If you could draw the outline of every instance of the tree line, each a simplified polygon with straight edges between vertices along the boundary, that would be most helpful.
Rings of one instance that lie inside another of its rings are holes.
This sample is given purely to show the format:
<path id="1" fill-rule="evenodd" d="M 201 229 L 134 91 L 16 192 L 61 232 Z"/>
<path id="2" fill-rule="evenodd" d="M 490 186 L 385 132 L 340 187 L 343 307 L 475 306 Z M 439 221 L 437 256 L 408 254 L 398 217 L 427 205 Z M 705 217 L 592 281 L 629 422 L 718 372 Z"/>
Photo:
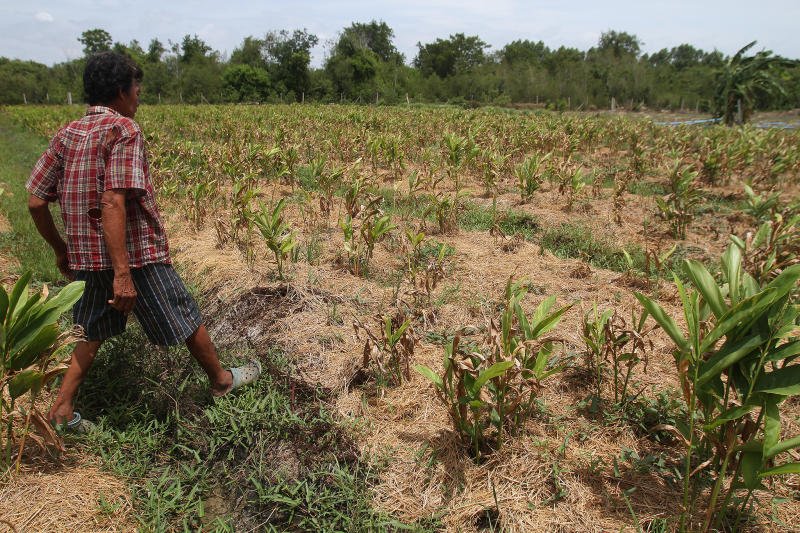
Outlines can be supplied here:
<path id="1" fill-rule="evenodd" d="M 331 45 L 321 68 L 311 67 L 311 51 L 320 40 L 306 29 L 271 31 L 260 37 L 249 36 L 226 58 L 196 35 L 187 35 L 177 44 L 153 38 L 146 47 L 135 40 L 127 44 L 116 42 L 104 29 L 89 29 L 79 36 L 85 57 L 50 66 L 30 61 L 0 58 L 0 104 L 63 103 L 68 92 L 76 103 L 82 99 L 82 71 L 86 56 L 99 51 L 114 50 L 128 54 L 141 65 L 146 76 L 142 98 L 145 103 L 298 102 L 303 101 L 365 103 L 444 102 L 463 105 L 537 104 L 554 109 L 599 109 L 615 105 L 629 109 L 651 108 L 688 109 L 725 115 L 723 100 L 743 101 L 747 110 L 800 108 L 800 63 L 762 51 L 751 57 L 743 55 L 752 45 L 729 57 L 716 50 L 708 52 L 686 43 L 650 54 L 642 53 L 642 41 L 633 33 L 604 31 L 596 45 L 585 51 L 568 47 L 550 48 L 541 41 L 516 40 L 494 51 L 478 36 L 458 33 L 427 43 L 417 43 L 417 55 L 409 61 L 393 45 L 394 31 L 384 21 L 356 22 L 343 29 Z M 758 76 L 753 77 L 754 66 L 757 62 Z M 731 83 L 740 84 L 731 93 Z"/>

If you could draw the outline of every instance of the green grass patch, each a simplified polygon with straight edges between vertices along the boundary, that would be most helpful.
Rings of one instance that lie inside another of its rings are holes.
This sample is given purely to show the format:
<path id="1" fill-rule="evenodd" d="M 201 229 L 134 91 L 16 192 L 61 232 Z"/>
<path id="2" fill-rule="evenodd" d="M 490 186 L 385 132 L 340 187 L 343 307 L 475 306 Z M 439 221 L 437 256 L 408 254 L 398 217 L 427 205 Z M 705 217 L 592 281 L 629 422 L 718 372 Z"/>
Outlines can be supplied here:
<path id="1" fill-rule="evenodd" d="M 563 223 L 555 227 L 545 230 L 541 238 L 540 244 L 558 257 L 582 259 L 594 267 L 619 271 L 626 271 L 627 263 L 622 249 L 604 240 L 593 235 L 589 228 L 573 224 Z M 639 246 L 635 246 L 627 250 L 633 260 L 635 268 L 643 268 L 645 262 L 644 253 Z"/>
<path id="2" fill-rule="evenodd" d="M 38 233 L 27 209 L 28 194 L 25 188 L 25 183 L 36 161 L 47 147 L 47 140 L 24 130 L 13 122 L 10 117 L 0 111 L 0 182 L 0 210 L 8 219 L 11 231 L 0 233 L 0 251 L 19 260 L 19 273 L 30 270 L 37 281 L 57 284 L 65 282 L 55 265 L 55 257 L 51 249 Z M 52 212 L 57 224 L 62 223 L 57 205 L 53 204 Z"/>
<path id="3" fill-rule="evenodd" d="M 437 258 L 442 251 L 445 258 L 451 256 L 455 253 L 455 248 L 450 245 L 431 238 L 425 240 L 420 249 L 420 253 L 424 261 L 425 260 L 431 260 Z"/>
<path id="4" fill-rule="evenodd" d="M 662 196 L 667 194 L 668 190 L 665 184 L 657 182 L 641 180 L 643 181 L 634 181 L 628 185 L 628 193 L 644 196 Z"/>
<path id="5" fill-rule="evenodd" d="M 507 235 L 522 234 L 526 240 L 531 241 L 540 230 L 540 224 L 537 218 L 529 213 L 513 210 L 496 210 L 492 208 L 479 205 L 468 201 L 459 215 L 459 227 L 468 231 L 489 231 L 498 219 L 500 229 Z"/>
<path id="6" fill-rule="evenodd" d="M 350 431 L 326 409 L 327 393 L 292 379 L 292 363 L 279 351 L 257 354 L 266 370 L 258 382 L 224 398 L 211 399 L 205 375 L 183 348 L 160 350 L 148 347 L 140 329 L 133 325 L 126 334 L 106 342 L 78 396 L 77 406 L 84 416 L 97 422 L 98 430 L 76 440 L 101 458 L 108 469 L 129 481 L 140 526 L 146 530 L 224 530 L 257 528 L 269 518 L 270 527 L 294 531 L 379 531 L 405 529 L 418 532 L 434 529 L 435 523 L 404 524 L 372 508 L 369 485 L 375 482 L 379 467 L 358 457 Z M 223 363 L 238 363 L 228 358 L 222 353 Z"/>
<path id="7" fill-rule="evenodd" d="M 434 202 L 432 195 L 425 193 L 417 193 L 412 196 L 402 194 L 395 189 L 387 187 L 371 188 L 368 191 L 369 194 L 382 197 L 383 201 L 382 206 L 388 213 L 400 218 L 405 219 L 413 217 L 420 218 L 426 217 L 429 220 L 434 220 L 434 215 L 430 212 Z"/>
<path id="8" fill-rule="evenodd" d="M 702 215 L 706 214 L 719 215 L 729 214 L 735 212 L 743 212 L 746 207 L 746 201 L 735 196 L 716 194 L 706 191 L 703 195 L 703 201 L 698 207 L 694 214 Z"/>

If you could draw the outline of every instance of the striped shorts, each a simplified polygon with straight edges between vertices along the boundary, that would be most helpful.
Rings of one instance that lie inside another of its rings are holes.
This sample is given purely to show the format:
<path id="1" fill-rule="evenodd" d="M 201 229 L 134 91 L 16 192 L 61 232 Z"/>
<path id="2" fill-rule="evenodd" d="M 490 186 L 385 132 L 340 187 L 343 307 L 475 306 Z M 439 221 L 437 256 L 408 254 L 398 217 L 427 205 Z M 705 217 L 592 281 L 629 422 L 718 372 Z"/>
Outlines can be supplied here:
<path id="1" fill-rule="evenodd" d="M 155 263 L 131 270 L 132 281 L 137 292 L 137 298 L 133 311 L 149 340 L 154 344 L 166 346 L 182 343 L 197 330 L 203 322 L 197 305 L 171 264 Z M 101 341 L 120 334 L 125 330 L 128 317 L 110 306 L 108 301 L 113 299 L 113 270 L 75 271 L 76 280 L 86 282 L 83 295 L 73 308 L 73 320 L 76 325 L 83 326 L 88 341 Z"/>

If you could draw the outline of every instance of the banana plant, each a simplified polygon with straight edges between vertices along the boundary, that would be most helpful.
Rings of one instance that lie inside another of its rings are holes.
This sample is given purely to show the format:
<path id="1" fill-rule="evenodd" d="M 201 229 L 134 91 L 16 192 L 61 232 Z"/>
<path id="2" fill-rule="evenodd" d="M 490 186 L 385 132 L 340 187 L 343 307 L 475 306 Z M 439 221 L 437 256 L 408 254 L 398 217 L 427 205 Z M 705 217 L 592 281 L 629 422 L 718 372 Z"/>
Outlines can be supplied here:
<path id="1" fill-rule="evenodd" d="M 681 529 L 692 514 L 694 502 L 690 503 L 690 490 L 698 472 L 711 467 L 716 478 L 706 512 L 705 530 L 720 523 L 736 491 L 741 487 L 748 490 L 739 510 L 739 519 L 753 491 L 761 487 L 762 480 L 774 476 L 800 472 L 800 462 L 782 462 L 784 453 L 800 446 L 800 435 L 781 440 L 780 406 L 787 398 L 800 394 L 800 365 L 793 363 L 800 354 L 800 306 L 797 299 L 797 285 L 800 278 L 800 264 L 786 268 L 771 281 L 763 285 L 743 270 L 742 249 L 733 243 L 722 256 L 722 283 L 718 283 L 700 262 L 684 260 L 684 269 L 696 290 L 685 287 L 675 275 L 675 282 L 681 299 L 687 331 L 683 332 L 659 304 L 639 292 L 635 296 L 675 343 L 674 357 L 685 400 L 688 406 L 688 420 L 675 429 L 687 448 L 685 467 Z M 720 506 L 719 499 L 729 477 L 731 482 Z"/>
<path id="2" fill-rule="evenodd" d="M 51 380 L 67 368 L 62 363 L 58 349 L 65 344 L 77 340 L 77 336 L 69 332 L 62 334 L 58 322 L 62 314 L 69 310 L 83 293 L 84 282 L 72 282 L 50 298 L 46 285 L 41 291 L 31 293 L 29 286 L 32 275 L 29 271 L 20 278 L 9 293 L 0 285 L 0 420 L 6 417 L 6 440 L 3 449 L 3 463 L 10 465 L 13 439 L 13 418 L 16 400 L 29 391 L 32 395 L 27 423 L 34 421 L 39 428 L 50 429 L 48 424 L 34 406 L 34 401 L 40 390 Z"/>

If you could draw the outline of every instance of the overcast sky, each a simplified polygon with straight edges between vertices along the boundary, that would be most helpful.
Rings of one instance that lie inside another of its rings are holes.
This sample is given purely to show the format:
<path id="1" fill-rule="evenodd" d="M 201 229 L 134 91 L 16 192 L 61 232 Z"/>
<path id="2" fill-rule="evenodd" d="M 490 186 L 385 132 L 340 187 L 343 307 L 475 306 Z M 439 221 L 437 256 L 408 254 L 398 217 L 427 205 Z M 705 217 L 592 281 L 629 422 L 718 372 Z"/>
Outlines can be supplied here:
<path id="1" fill-rule="evenodd" d="M 228 55 L 247 35 L 260 36 L 271 30 L 306 28 L 320 38 L 320 44 L 313 52 L 313 65 L 321 65 L 331 39 L 352 22 L 385 21 L 395 32 L 395 44 L 409 63 L 417 53 L 417 42 L 426 43 L 459 32 L 480 37 L 495 50 L 516 39 L 541 40 L 550 47 L 565 45 L 585 50 L 596 44 L 601 33 L 610 29 L 636 34 L 644 43 L 643 50 L 650 53 L 687 42 L 708 51 L 716 48 L 729 55 L 751 40 L 758 40 L 757 49 L 766 48 L 789 58 L 800 58 L 800 0 L 762 0 L 745 2 L 738 0 L 643 0 L 637 1 L 475 0 L 331 1 L 297 0 L 293 2 L 224 0 L 171 1 L 167 0 L 80 0 L 52 2 L 44 1 L 0 0 L 0 56 L 52 64 L 79 57 L 83 50 L 77 39 L 85 29 L 102 28 L 109 32 L 115 41 L 128 42 L 136 38 L 144 47 L 154 36 L 164 43 L 180 41 L 185 34 L 196 34 L 216 50 Z"/>

